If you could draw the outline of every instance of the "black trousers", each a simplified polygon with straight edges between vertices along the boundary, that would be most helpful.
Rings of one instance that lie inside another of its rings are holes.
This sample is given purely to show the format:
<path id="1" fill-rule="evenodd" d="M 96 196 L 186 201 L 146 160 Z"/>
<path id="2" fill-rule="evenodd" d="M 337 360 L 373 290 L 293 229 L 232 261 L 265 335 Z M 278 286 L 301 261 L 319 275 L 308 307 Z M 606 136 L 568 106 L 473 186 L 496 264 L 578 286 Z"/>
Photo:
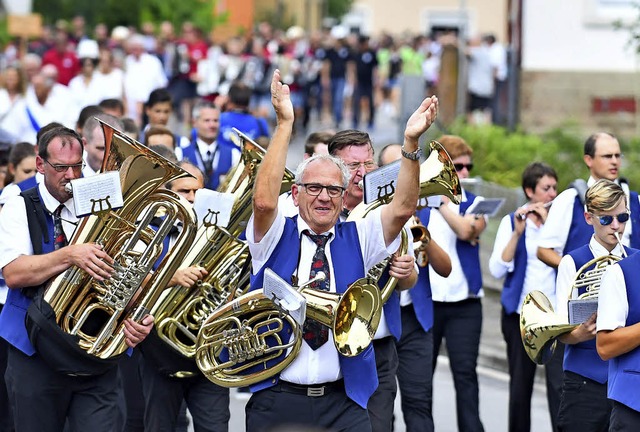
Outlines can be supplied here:
<path id="1" fill-rule="evenodd" d="M 476 370 L 482 323 L 482 307 L 480 299 L 469 299 L 459 302 L 434 302 L 434 324 L 433 328 L 434 342 L 434 351 L 433 364 L 434 370 L 442 341 L 445 339 L 456 392 L 456 410 L 458 430 L 467 432 L 480 432 L 484 431 L 479 412 L 479 384 Z"/>
<path id="2" fill-rule="evenodd" d="M 121 397 L 121 390 L 117 366 L 102 375 L 89 377 L 72 377 L 57 373 L 50 368 L 39 355 L 28 356 L 10 345 L 5 377 L 16 430 L 23 432 L 62 432 L 66 420 L 70 432 L 112 432 L 122 429 L 122 419 L 118 404 Z"/>
<path id="3" fill-rule="evenodd" d="M 176 378 L 167 376 L 160 373 L 142 357 L 141 367 L 142 373 L 142 379 L 145 401 L 145 430 L 157 432 L 174 432 L 182 404 L 184 399 L 193 419 L 194 428 L 196 432 L 227 432 L 230 417 L 229 402 L 230 402 L 229 389 L 217 386 L 201 374 L 188 378 Z"/>
<path id="4" fill-rule="evenodd" d="M 10 403 L 8 398 L 7 389 L 4 377 L 6 369 L 9 345 L 3 338 L 0 338 L 0 432 L 14 432 L 14 428 L 12 412 L 10 408 Z M 0 313 L 4 305 L 0 303 Z"/>
<path id="5" fill-rule="evenodd" d="M 260 391 L 253 394 L 245 406 L 246 418 L 246 432 L 254 432 L 297 431 L 316 428 L 325 428 L 333 432 L 371 432 L 371 425 L 367 411 L 346 396 L 344 389 L 329 392 L 319 397 L 313 397 L 294 390 L 287 383 L 280 382 L 274 386 Z"/>
<path id="6" fill-rule="evenodd" d="M 617 401 L 612 401 L 613 406 L 611 414 L 609 432 L 634 432 L 638 431 L 640 423 L 640 412 L 637 411 Z"/>
<path id="7" fill-rule="evenodd" d="M 413 305 L 401 307 L 402 333 L 400 341 L 396 342 L 396 346 L 399 363 L 397 376 L 401 399 L 401 405 L 407 432 L 433 432 L 434 428 L 432 410 L 433 334 L 431 330 L 425 332 L 416 317 Z"/>
<path id="8" fill-rule="evenodd" d="M 379 384 L 376 390 L 370 398 L 367 406 L 373 432 L 388 432 L 392 431 L 393 425 L 393 419 L 394 403 L 397 392 L 396 374 L 398 367 L 398 358 L 395 341 L 392 335 L 384 338 L 373 340 L 374 351 Z"/>
<path id="9" fill-rule="evenodd" d="M 122 392 L 125 416 L 123 432 L 144 432 L 144 409 L 145 404 L 140 373 L 140 363 L 142 355 L 139 350 L 134 350 L 131 356 L 125 356 L 119 363 L 120 374 L 124 391 Z"/>
<path id="10" fill-rule="evenodd" d="M 520 315 L 516 313 L 508 314 L 502 308 L 501 327 L 502 333 L 507 346 L 507 355 L 510 379 L 509 392 L 509 432 L 528 432 L 531 428 L 531 401 L 537 365 L 529 358 L 524 349 L 521 337 L 519 323 Z M 557 431 L 556 420 L 559 407 L 563 372 L 562 368 L 563 350 L 563 345 L 559 343 L 551 360 L 545 366 L 548 404 L 553 431 Z"/>
<path id="11" fill-rule="evenodd" d="M 609 428 L 612 404 L 607 398 L 607 383 L 602 384 L 580 375 L 569 371 L 565 371 L 562 389 L 561 402 L 558 417 L 558 427 L 561 432 L 606 432 Z"/>

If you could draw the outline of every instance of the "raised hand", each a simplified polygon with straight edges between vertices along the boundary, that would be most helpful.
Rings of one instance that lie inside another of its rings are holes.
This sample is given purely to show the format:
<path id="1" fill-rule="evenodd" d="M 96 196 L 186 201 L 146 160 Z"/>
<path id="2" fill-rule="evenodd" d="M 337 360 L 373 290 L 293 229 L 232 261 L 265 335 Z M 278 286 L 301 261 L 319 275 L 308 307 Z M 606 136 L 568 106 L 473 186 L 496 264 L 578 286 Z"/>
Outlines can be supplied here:
<path id="1" fill-rule="evenodd" d="M 437 116 L 438 104 L 438 100 L 436 96 L 432 96 L 426 98 L 411 116 L 407 122 L 404 134 L 406 139 L 415 140 L 417 141 L 424 132 L 434 123 Z"/>
<path id="2" fill-rule="evenodd" d="M 292 102 L 290 96 L 290 91 L 289 86 L 281 82 L 280 70 L 276 69 L 273 74 L 271 85 L 271 98 L 272 104 L 276 113 L 276 116 L 278 123 L 286 121 L 294 121 L 294 111 Z"/>

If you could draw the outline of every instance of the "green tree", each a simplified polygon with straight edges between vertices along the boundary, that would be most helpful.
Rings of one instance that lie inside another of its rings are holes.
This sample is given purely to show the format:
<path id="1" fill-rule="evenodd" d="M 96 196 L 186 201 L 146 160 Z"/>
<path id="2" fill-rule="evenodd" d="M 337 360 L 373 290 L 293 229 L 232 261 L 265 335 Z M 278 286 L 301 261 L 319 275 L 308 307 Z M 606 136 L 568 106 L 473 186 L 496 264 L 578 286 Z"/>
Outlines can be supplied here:
<path id="1" fill-rule="evenodd" d="M 344 15 L 349 12 L 353 3 L 353 0 L 325 0 L 328 2 L 327 7 L 327 12 L 330 17 L 336 18 L 340 18 Z"/>

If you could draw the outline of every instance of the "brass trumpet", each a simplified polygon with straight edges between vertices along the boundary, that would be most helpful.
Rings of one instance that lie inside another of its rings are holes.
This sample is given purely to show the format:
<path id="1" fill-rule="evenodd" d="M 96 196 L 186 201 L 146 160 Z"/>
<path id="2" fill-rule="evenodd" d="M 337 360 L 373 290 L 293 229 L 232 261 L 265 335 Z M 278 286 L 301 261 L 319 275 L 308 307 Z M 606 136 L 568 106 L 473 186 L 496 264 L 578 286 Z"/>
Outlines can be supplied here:
<path id="1" fill-rule="evenodd" d="M 411 227 L 411 231 L 414 243 L 414 252 L 417 265 L 422 268 L 426 267 L 428 263 L 428 256 L 426 248 L 431 239 L 431 236 L 428 230 L 421 222 L 418 216 L 414 214 L 413 219 L 413 224 Z"/>

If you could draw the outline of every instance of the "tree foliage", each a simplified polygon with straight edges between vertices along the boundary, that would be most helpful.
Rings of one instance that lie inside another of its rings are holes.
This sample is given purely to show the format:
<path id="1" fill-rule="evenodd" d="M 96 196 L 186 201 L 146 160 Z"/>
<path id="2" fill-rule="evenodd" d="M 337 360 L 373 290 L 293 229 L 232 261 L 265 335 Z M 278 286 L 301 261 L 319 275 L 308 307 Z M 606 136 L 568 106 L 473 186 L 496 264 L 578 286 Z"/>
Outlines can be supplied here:
<path id="1" fill-rule="evenodd" d="M 327 7 L 327 14 L 331 17 L 336 18 L 340 18 L 344 15 L 349 12 L 353 3 L 353 0 L 325 0 L 328 2 Z"/>

